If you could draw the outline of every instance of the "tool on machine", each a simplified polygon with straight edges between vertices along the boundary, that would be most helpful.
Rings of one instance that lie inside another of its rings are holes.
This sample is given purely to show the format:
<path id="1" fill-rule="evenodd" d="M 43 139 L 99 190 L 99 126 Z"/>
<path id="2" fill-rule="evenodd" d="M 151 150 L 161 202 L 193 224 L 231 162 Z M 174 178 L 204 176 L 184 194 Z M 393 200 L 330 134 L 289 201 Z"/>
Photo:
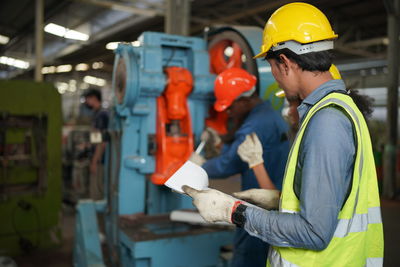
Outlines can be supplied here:
<path id="1" fill-rule="evenodd" d="M 202 140 L 195 151 L 196 154 L 200 154 L 202 150 L 203 150 L 205 145 L 207 141 L 208 140 Z"/>

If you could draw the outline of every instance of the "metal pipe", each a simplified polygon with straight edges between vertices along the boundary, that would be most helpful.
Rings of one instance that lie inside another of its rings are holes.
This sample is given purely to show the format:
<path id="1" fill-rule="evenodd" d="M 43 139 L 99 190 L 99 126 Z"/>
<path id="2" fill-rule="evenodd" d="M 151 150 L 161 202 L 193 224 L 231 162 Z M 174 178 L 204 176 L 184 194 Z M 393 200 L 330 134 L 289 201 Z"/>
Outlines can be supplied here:
<path id="1" fill-rule="evenodd" d="M 389 41 L 387 58 L 388 62 L 388 87 L 387 110 L 387 136 L 384 154 L 384 170 L 383 191 L 383 195 L 390 198 L 394 197 L 396 185 L 396 161 L 397 139 L 398 104 L 399 72 L 399 14 L 400 0 L 387 0 L 385 2 L 388 14 L 388 37 Z"/>
<path id="2" fill-rule="evenodd" d="M 43 66 L 43 50 L 44 22 L 44 0 L 36 0 L 35 19 L 35 53 L 36 57 L 35 68 L 35 82 L 39 82 L 43 81 L 43 76 L 41 71 Z"/>

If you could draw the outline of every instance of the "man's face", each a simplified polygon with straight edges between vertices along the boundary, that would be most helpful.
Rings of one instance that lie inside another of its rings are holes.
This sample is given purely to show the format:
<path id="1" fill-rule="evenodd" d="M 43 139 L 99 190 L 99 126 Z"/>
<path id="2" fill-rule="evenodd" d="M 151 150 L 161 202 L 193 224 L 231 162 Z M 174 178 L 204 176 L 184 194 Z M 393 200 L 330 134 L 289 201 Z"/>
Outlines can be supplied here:
<path id="1" fill-rule="evenodd" d="M 271 67 L 271 71 L 280 88 L 284 90 L 286 98 L 289 100 L 295 100 L 299 99 L 298 91 L 298 87 L 296 82 L 296 78 L 291 68 L 291 67 L 284 63 L 279 63 L 277 60 L 273 59 L 268 59 L 268 61 Z"/>
<path id="2" fill-rule="evenodd" d="M 298 100 L 292 100 L 290 101 L 289 102 L 289 106 L 288 115 L 289 121 L 291 126 L 298 125 L 299 123 L 299 114 L 297 109 L 300 104 L 300 101 Z"/>
<path id="3" fill-rule="evenodd" d="M 95 96 L 88 96 L 85 98 L 85 102 L 86 106 L 90 108 L 91 109 L 95 108 L 96 107 L 97 107 L 99 101 L 98 100 Z"/>
<path id="4" fill-rule="evenodd" d="M 229 117 L 234 118 L 239 118 L 243 116 L 248 113 L 247 102 L 244 98 L 238 98 L 240 99 L 236 99 L 229 107 L 226 111 Z"/>

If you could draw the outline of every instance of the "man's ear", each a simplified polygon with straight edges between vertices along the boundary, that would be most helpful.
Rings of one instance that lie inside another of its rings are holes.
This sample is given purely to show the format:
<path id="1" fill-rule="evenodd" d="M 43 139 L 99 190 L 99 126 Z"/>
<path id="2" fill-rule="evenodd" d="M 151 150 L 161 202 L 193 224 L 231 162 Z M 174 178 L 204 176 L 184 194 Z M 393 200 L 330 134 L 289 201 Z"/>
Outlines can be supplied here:
<path id="1" fill-rule="evenodd" d="M 281 65 L 281 71 L 287 75 L 288 75 L 289 71 L 293 66 L 291 65 L 293 65 L 292 61 L 289 60 L 285 54 L 280 54 L 279 57 L 280 57 L 280 61 L 283 62 L 279 65 Z"/>

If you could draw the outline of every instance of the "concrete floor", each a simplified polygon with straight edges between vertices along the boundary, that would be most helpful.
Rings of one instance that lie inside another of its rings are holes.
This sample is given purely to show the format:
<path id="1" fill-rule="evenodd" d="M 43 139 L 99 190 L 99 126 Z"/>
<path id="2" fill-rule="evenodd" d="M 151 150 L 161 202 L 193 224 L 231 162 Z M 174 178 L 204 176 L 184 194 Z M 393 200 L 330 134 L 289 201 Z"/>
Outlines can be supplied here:
<path id="1" fill-rule="evenodd" d="M 63 206 L 63 217 L 62 221 L 63 237 L 63 244 L 61 247 L 46 251 L 34 253 L 30 255 L 20 256 L 14 259 L 19 267 L 72 267 L 72 257 L 73 241 L 75 221 L 74 210 L 67 206 Z"/>
<path id="2" fill-rule="evenodd" d="M 32 255 L 25 256 L 21 256 L 15 259 L 19 267 L 66 267 L 72 266 L 72 254 L 74 225 L 74 215 L 70 208 L 65 208 L 63 224 L 64 243 L 62 247 L 50 251 L 37 253 Z M 400 201 L 394 201 L 382 200 L 382 211 L 385 234 L 385 254 L 384 267 L 395 267 L 400 266 Z"/>

